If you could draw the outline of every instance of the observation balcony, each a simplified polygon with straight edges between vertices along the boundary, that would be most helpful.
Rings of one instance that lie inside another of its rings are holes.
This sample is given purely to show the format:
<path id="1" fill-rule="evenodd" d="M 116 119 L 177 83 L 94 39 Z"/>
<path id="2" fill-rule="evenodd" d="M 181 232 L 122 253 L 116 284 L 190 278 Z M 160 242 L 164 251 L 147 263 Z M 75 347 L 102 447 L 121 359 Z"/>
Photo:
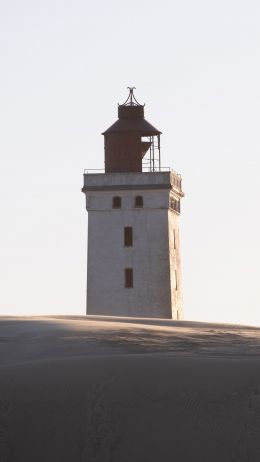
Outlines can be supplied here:
<path id="1" fill-rule="evenodd" d="M 133 190 L 137 189 L 141 190 L 154 189 L 166 189 L 173 190 L 181 197 L 185 196 L 182 190 L 182 180 L 181 175 L 167 167 L 159 169 L 161 171 L 150 171 L 136 172 L 104 173 L 104 169 L 85 169 L 83 177 L 84 179 L 84 185 L 81 192 L 85 192 L 93 190 Z"/>

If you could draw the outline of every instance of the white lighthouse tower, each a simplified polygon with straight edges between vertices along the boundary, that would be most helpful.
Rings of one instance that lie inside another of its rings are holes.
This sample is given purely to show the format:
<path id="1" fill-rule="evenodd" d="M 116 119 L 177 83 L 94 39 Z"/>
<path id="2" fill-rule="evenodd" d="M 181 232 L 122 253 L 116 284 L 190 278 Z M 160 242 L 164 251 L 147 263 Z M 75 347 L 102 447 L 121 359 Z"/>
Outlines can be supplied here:
<path id="1" fill-rule="evenodd" d="M 160 139 L 161 133 L 144 118 L 144 106 L 137 102 L 133 92 L 134 88 L 129 88 L 129 95 L 125 103 L 118 106 L 118 120 L 103 133 L 105 140 L 105 173 L 84 173 L 84 186 L 81 190 L 85 193 L 88 216 L 88 256 L 87 279 L 87 315 L 99 315 L 182 319 L 183 314 L 182 303 L 181 268 L 179 233 L 180 200 L 183 196 L 180 175 L 171 170 L 161 168 Z"/>

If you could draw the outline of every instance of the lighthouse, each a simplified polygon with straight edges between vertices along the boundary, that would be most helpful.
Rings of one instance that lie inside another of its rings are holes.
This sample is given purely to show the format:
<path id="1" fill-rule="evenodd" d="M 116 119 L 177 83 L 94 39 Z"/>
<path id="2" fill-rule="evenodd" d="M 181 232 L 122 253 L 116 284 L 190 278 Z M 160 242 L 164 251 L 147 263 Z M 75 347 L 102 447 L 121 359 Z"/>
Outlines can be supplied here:
<path id="1" fill-rule="evenodd" d="M 179 319 L 183 318 L 180 242 L 179 230 L 180 206 L 181 199 L 184 195 L 182 191 L 181 176 L 171 169 L 161 167 L 161 132 L 147 121 L 144 116 L 144 106 L 137 101 L 134 94 L 134 87 L 129 87 L 129 94 L 127 100 L 118 106 L 118 120 L 102 133 L 104 137 L 105 170 L 101 172 L 85 171 L 82 191 L 85 195 L 88 214 L 87 298 L 87 315 L 96 315 Z"/>

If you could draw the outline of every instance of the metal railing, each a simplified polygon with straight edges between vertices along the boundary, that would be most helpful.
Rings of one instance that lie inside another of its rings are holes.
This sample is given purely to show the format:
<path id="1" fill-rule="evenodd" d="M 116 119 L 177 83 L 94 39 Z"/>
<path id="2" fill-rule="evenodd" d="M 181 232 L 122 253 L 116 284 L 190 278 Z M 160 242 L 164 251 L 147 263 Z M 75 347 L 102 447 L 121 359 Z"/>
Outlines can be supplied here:
<path id="1" fill-rule="evenodd" d="M 121 173 L 125 174 L 140 173 L 154 173 L 167 172 L 171 172 L 178 176 L 181 176 L 170 167 L 162 167 L 157 169 L 151 170 L 150 167 L 143 167 L 142 170 L 142 172 L 109 172 L 107 174 Z M 88 169 L 84 169 L 84 174 L 103 173 L 105 173 L 105 169 L 104 168 L 100 169 L 94 169 L 86 168 Z"/>
<path id="2" fill-rule="evenodd" d="M 160 169 L 152 170 L 148 167 L 142 169 L 142 172 L 110 172 L 105 174 L 108 175 L 116 173 L 129 174 L 129 175 L 137 173 L 158 173 L 171 172 L 172 174 L 172 183 L 177 189 L 181 190 L 182 188 L 182 180 L 181 175 L 169 167 L 161 167 Z M 100 169 L 84 169 L 84 175 L 93 174 L 102 174 L 106 173 L 104 168 Z"/>

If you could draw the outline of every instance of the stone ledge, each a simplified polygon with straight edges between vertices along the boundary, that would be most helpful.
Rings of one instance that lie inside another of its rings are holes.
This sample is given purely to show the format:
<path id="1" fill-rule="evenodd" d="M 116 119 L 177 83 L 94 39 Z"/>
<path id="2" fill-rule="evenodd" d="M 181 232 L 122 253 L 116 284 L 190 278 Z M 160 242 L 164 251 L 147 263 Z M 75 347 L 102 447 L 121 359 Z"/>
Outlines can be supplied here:
<path id="1" fill-rule="evenodd" d="M 102 190 L 138 190 L 161 189 L 174 189 L 180 196 L 184 196 L 180 187 L 175 184 L 181 185 L 181 177 L 173 172 L 150 172 L 148 173 L 102 173 L 84 174 L 84 185 L 82 189 L 82 192 Z"/>

